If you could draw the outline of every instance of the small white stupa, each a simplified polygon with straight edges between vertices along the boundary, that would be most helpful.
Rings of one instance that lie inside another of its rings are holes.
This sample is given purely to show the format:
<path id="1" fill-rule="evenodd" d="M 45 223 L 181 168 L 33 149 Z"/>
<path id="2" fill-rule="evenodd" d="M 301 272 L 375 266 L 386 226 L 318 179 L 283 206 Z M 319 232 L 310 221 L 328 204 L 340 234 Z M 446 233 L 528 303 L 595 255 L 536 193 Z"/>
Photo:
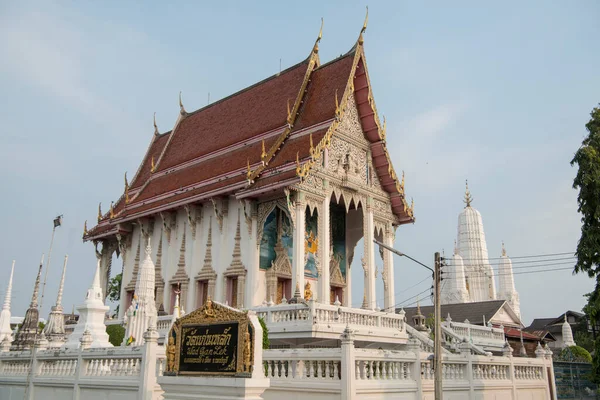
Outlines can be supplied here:
<path id="1" fill-rule="evenodd" d="M 68 255 L 65 255 L 64 263 L 55 306 L 52 306 L 51 311 L 49 315 L 48 322 L 44 328 L 43 333 L 48 341 L 48 347 L 53 348 L 57 348 L 62 346 L 66 340 L 65 328 L 62 301 L 64 286 L 67 262 L 68 262 Z"/>
<path id="2" fill-rule="evenodd" d="M 148 237 L 144 260 L 141 265 L 137 278 L 133 300 L 124 317 L 124 321 L 126 325 L 126 332 L 123 343 L 125 345 L 129 345 L 140 346 L 144 344 L 144 334 L 149 328 L 155 330 L 158 316 L 156 307 L 154 294 L 155 282 L 155 266 L 151 258 L 151 253 L 150 240 Z"/>
<path id="3" fill-rule="evenodd" d="M 0 313 L 0 342 L 2 342 L 7 336 L 12 343 L 12 331 L 10 325 L 11 314 L 10 309 L 12 289 L 12 284 L 14 269 L 15 262 L 13 259 L 12 267 L 4 302 L 2 309 Z"/>
<path id="4" fill-rule="evenodd" d="M 502 242 L 502 249 L 501 256 L 498 267 L 499 287 L 497 298 L 507 300 L 511 307 L 515 312 L 519 318 L 521 317 L 520 312 L 520 304 L 519 295 L 515 287 L 512 263 L 506 252 L 504 242 Z"/>
<path id="5" fill-rule="evenodd" d="M 85 303 L 77 307 L 79 314 L 79 319 L 72 333 L 68 338 L 64 346 L 66 348 L 78 348 L 81 344 L 81 339 L 87 330 L 91 339 L 90 348 L 113 347 L 106 332 L 106 327 L 104 323 L 105 315 L 110 308 L 104 304 L 104 298 L 100 282 L 100 259 L 98 259 L 94 279 L 91 286 L 87 291 Z"/>
<path id="6" fill-rule="evenodd" d="M 564 321 L 562 325 L 562 333 L 563 347 L 567 347 L 576 346 L 576 344 L 574 341 L 572 330 L 570 325 L 567 321 L 567 316 L 565 312 Z"/>
<path id="7" fill-rule="evenodd" d="M 447 278 L 444 278 L 446 284 L 442 285 L 441 294 L 441 303 L 446 304 L 465 303 L 470 302 L 469 293 L 466 284 L 466 280 L 464 270 L 463 258 L 458 253 L 458 249 L 455 240 L 455 246 L 454 253 L 447 268 L 448 270 Z"/>

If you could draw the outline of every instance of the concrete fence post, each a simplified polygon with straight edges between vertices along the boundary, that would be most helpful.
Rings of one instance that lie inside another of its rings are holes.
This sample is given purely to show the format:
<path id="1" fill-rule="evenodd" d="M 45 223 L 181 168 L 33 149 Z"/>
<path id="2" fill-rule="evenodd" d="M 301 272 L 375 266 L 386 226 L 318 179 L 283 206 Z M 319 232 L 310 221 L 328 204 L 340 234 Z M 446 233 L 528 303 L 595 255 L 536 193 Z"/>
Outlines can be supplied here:
<path id="1" fill-rule="evenodd" d="M 157 343 L 159 336 L 157 330 L 151 327 L 144 333 L 143 337 L 145 341 L 142 354 L 140 377 L 140 386 L 138 392 L 138 396 L 139 400 L 152 400 L 155 387 L 157 384 Z"/>
<path id="2" fill-rule="evenodd" d="M 354 335 L 348 325 L 341 336 L 341 398 L 344 399 L 350 400 L 355 398 L 355 368 Z"/>

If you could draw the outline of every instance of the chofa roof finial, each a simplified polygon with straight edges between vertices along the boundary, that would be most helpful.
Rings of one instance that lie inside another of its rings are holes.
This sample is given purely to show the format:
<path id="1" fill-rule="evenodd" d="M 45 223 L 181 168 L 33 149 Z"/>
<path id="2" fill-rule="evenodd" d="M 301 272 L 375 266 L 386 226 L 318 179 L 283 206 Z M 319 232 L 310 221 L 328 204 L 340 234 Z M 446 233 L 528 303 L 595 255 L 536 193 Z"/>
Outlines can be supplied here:
<path id="1" fill-rule="evenodd" d="M 83 235 L 84 237 L 87 236 L 88 232 L 87 225 L 87 219 L 84 223 Z"/>
<path id="2" fill-rule="evenodd" d="M 157 137 L 159 134 L 159 132 L 156 121 L 156 112 L 154 112 L 153 121 L 154 131 L 154 133 Z"/>
<path id="3" fill-rule="evenodd" d="M 361 44 L 362 45 L 364 41 L 363 37 L 363 33 L 366 31 L 368 22 L 368 5 L 366 8 L 366 14 L 362 29 L 361 29 L 359 37 L 359 44 Z"/>
<path id="4" fill-rule="evenodd" d="M 186 114 L 186 111 L 183 105 L 182 100 L 182 93 L 180 90 L 179 95 L 179 100 L 180 112 L 183 116 L 184 115 Z"/>
<path id="5" fill-rule="evenodd" d="M 98 217 L 97 215 L 98 224 L 102 219 L 101 203 L 101 201 L 98 206 Z"/>
<path id="6" fill-rule="evenodd" d="M 128 204 L 130 200 L 129 197 L 129 184 L 127 178 L 127 172 L 125 172 L 124 177 L 124 190 L 125 200 L 126 204 Z"/>
<path id="7" fill-rule="evenodd" d="M 321 25 L 319 33 L 312 50 L 313 53 L 318 53 L 319 49 L 318 45 L 321 39 L 322 39 L 323 27 L 324 21 L 323 23 L 323 18 L 321 18 Z"/>
<path id="8" fill-rule="evenodd" d="M 466 180 L 466 189 L 464 201 L 466 205 L 466 207 L 470 207 L 471 205 L 472 199 L 473 201 L 468 185 L 468 180 Z"/>

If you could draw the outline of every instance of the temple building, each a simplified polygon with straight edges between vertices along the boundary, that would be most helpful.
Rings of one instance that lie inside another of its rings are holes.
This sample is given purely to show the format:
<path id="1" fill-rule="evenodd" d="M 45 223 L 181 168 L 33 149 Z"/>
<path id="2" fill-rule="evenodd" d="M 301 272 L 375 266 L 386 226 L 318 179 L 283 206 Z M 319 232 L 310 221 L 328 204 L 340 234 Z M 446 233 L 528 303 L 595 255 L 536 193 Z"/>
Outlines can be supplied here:
<path id="1" fill-rule="evenodd" d="M 302 298 L 328 304 L 351 305 L 352 291 L 359 291 L 364 300 L 363 308 L 376 309 L 376 279 L 382 278 L 384 286 L 384 307 L 392 310 L 394 305 L 394 270 L 391 253 L 375 251 L 373 238 L 392 246 L 396 229 L 401 225 L 414 222 L 413 205 L 407 202 L 404 190 L 404 175 L 400 176 L 392 165 L 386 142 L 386 126 L 377 113 L 363 47 L 362 30 L 352 50 L 323 65 L 319 58 L 320 34 L 306 59 L 277 74 L 196 111 L 188 112 L 179 98 L 180 114 L 173 128 L 166 132 L 160 132 L 155 122 L 147 151 L 132 179 L 125 178 L 124 193 L 103 213 L 99 207 L 97 225 L 90 229 L 84 228 L 84 240 L 95 242 L 101 261 L 101 285 L 105 295 L 114 252 L 121 257 L 123 268 L 120 319 L 132 304 L 145 236 L 149 238 L 150 256 L 155 267 L 155 301 L 157 307 L 172 315 L 178 293 L 182 309 L 193 310 L 203 305 L 209 298 L 241 309 Z M 350 270 L 357 242 L 364 237 L 364 256 L 361 261 L 365 284 L 352 284 Z"/>
<path id="2" fill-rule="evenodd" d="M 490 263 L 481 214 L 471 205 L 472 197 L 467 183 L 464 202 L 465 207 L 458 217 L 457 237 L 453 256 L 445 261 L 444 272 L 444 280 L 447 282 L 442 285 L 442 304 L 451 304 L 475 302 L 484 302 L 494 300 L 505 300 L 520 319 L 520 306 L 519 295 L 515 287 L 512 263 L 507 254 L 503 242 L 501 256 L 497 267 L 498 275 L 498 292 L 496 288 L 495 274 Z"/>

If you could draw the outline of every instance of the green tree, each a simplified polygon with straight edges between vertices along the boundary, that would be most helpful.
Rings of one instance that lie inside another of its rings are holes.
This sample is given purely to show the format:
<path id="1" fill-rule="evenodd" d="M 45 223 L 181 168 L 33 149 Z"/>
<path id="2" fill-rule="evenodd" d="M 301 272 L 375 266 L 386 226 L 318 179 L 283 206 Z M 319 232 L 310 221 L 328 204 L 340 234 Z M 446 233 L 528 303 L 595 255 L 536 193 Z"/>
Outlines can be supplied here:
<path id="1" fill-rule="evenodd" d="M 110 301 L 119 303 L 120 298 L 122 278 L 122 274 L 120 273 L 113 278 L 109 280 L 108 287 L 108 291 L 107 296 Z M 118 315 L 119 309 L 119 304 L 118 303 L 113 316 Z"/>
<path id="2" fill-rule="evenodd" d="M 586 273 L 591 277 L 596 277 L 596 283 L 594 291 L 588 295 L 588 303 L 584 309 L 590 323 L 594 325 L 600 320 L 600 108 L 595 107 L 590 114 L 591 118 L 586 125 L 588 134 L 575 154 L 571 162 L 572 166 L 577 165 L 578 171 L 573 183 L 573 188 L 578 189 L 578 211 L 581 215 L 581 235 L 577 245 L 576 255 L 577 259 L 574 269 L 574 273 Z M 594 347 L 593 368 L 593 381 L 600 382 L 600 341 L 596 340 Z"/>
<path id="3" fill-rule="evenodd" d="M 106 327 L 106 331 L 109 336 L 109 342 L 115 346 L 119 346 L 122 344 L 125 333 L 125 328 L 120 325 L 109 325 Z"/>

